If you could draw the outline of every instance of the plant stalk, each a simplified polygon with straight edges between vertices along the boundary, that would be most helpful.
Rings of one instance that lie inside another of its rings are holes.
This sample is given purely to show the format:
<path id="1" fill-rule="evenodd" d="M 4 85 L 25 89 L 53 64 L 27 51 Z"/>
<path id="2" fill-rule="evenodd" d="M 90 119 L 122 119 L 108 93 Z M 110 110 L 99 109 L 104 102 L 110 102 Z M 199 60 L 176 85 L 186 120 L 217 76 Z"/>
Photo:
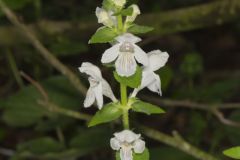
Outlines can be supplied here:
<path id="1" fill-rule="evenodd" d="M 129 112 L 128 114 L 129 110 L 127 104 L 127 87 L 126 85 L 121 83 L 120 85 L 121 97 L 121 103 L 123 107 L 123 113 L 122 117 L 123 125 L 124 129 L 129 129 Z"/>

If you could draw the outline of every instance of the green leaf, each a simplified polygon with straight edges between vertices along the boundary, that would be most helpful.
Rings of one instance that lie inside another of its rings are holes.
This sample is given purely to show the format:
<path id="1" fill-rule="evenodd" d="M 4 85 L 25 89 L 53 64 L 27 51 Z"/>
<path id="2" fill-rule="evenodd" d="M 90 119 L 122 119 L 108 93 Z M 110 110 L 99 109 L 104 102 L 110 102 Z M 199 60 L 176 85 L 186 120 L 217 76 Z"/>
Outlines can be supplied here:
<path id="1" fill-rule="evenodd" d="M 150 158 L 149 154 L 149 150 L 146 148 L 142 154 L 139 154 L 133 153 L 133 160 L 149 160 Z M 116 154 L 116 160 L 122 160 L 120 158 L 120 154 L 118 151 Z"/>
<path id="2" fill-rule="evenodd" d="M 111 10 L 115 8 L 115 7 L 111 0 L 103 0 L 103 3 L 102 4 L 104 9 L 109 10 Z"/>
<path id="3" fill-rule="evenodd" d="M 91 127 L 102 123 L 106 123 L 114 120 L 118 118 L 122 115 L 122 109 L 118 106 L 119 104 L 114 103 L 110 103 L 106 105 L 100 110 L 99 110 L 91 120 L 92 121 L 90 121 L 88 126 Z"/>
<path id="4" fill-rule="evenodd" d="M 110 139 L 112 135 L 109 128 L 105 126 L 101 127 L 96 127 L 88 129 L 87 130 L 84 128 L 77 133 L 75 137 L 70 140 L 70 147 L 73 148 L 77 148 L 81 150 L 83 151 L 81 152 L 90 152 L 98 149 L 107 148 L 109 144 L 109 139 Z M 100 137 L 102 138 L 99 138 Z M 97 144 L 99 145 L 96 145 Z"/>
<path id="5" fill-rule="evenodd" d="M 158 114 L 165 113 L 165 111 L 159 107 L 152 104 L 148 103 L 138 100 L 137 99 L 134 103 L 133 101 L 132 108 L 135 112 L 139 112 L 144 113 L 148 115 L 154 114 Z"/>
<path id="6" fill-rule="evenodd" d="M 14 10 L 23 8 L 23 7 L 33 1 L 34 0 L 4 0 L 4 1 L 8 7 Z M 0 16 L 4 15 L 1 10 L 0 12 Z"/>
<path id="7" fill-rule="evenodd" d="M 97 150 L 106 149 L 109 147 L 109 140 L 112 136 L 111 128 L 110 128 L 106 126 L 100 126 L 102 127 L 97 127 L 91 128 L 86 130 L 86 128 L 79 128 L 74 132 L 72 133 L 74 134 L 70 140 L 68 149 L 59 151 L 60 152 L 50 152 L 52 153 L 47 152 L 40 154 L 37 155 L 29 151 L 25 150 L 17 150 L 17 153 L 14 155 L 16 160 L 20 160 L 21 159 L 25 160 L 28 159 L 32 159 L 33 154 L 35 159 L 48 160 L 63 160 L 78 159 Z"/>
<path id="8" fill-rule="evenodd" d="M 88 49 L 86 45 L 84 43 L 73 41 L 70 40 L 65 38 L 66 39 L 62 39 L 57 42 L 51 43 L 50 50 L 54 52 L 56 56 L 70 56 L 75 55 L 79 53 L 86 52 Z"/>
<path id="9" fill-rule="evenodd" d="M 89 42 L 90 44 L 99 43 L 105 43 L 113 41 L 116 36 L 118 35 L 114 29 L 112 28 L 106 27 L 103 27 L 99 28 L 96 32 L 91 38 Z"/>
<path id="10" fill-rule="evenodd" d="M 121 10 L 120 12 L 114 14 L 114 16 L 122 15 L 123 16 L 131 16 L 133 13 L 133 9 L 134 8 L 130 7 L 129 8 Z"/>
<path id="11" fill-rule="evenodd" d="M 201 72 L 202 74 L 203 68 L 203 63 L 202 56 L 198 53 L 190 53 L 185 55 L 181 65 L 180 64 L 180 69 L 182 73 L 184 73 L 187 78 L 194 78 L 195 76 L 200 74 Z"/>
<path id="12" fill-rule="evenodd" d="M 62 120 L 64 118 L 57 114 L 48 112 L 47 110 L 37 103 L 37 101 L 42 99 L 42 97 L 38 90 L 34 86 L 30 85 L 30 86 L 24 88 L 14 95 L 9 97 L 5 99 L 3 105 L 4 109 L 2 117 L 5 122 L 9 125 L 15 127 L 28 127 L 37 123 L 41 121 L 43 117 L 50 116 L 54 116 L 54 114 L 58 118 Z M 68 107 L 68 109 L 76 110 L 79 109 L 79 104 L 83 103 L 79 99 L 79 94 L 73 87 L 69 82 L 68 79 L 62 76 L 57 76 L 50 78 L 41 83 L 41 84 L 48 94 L 50 101 L 62 107 Z"/>
<path id="13" fill-rule="evenodd" d="M 22 152 L 24 151 L 28 151 L 35 154 L 41 154 L 55 152 L 59 152 L 63 150 L 64 148 L 63 144 L 60 143 L 50 137 L 43 137 L 41 138 L 40 138 L 26 142 L 18 144 L 17 149 Z"/>
<path id="14" fill-rule="evenodd" d="M 122 83 L 132 88 L 136 88 L 140 86 L 142 77 L 142 69 L 139 67 L 137 67 L 136 73 L 133 75 L 129 77 L 123 77 L 119 75 L 118 75 L 116 71 L 114 71 L 114 76 L 116 80 L 120 83 Z"/>
<path id="15" fill-rule="evenodd" d="M 164 146 L 166 147 L 151 148 L 149 151 L 151 156 L 151 160 L 159 160 L 159 156 L 161 155 L 161 159 L 164 160 L 195 160 L 197 159 L 175 148 L 171 147 Z"/>
<path id="16" fill-rule="evenodd" d="M 136 25 L 138 24 L 133 24 L 128 30 L 128 32 L 135 34 L 142 34 L 152 31 L 154 28 L 146 26 Z"/>
<path id="17" fill-rule="evenodd" d="M 226 150 L 223 152 L 224 154 L 225 155 L 232 158 L 236 159 L 240 159 L 240 146 L 236 147 L 234 147 Z"/>

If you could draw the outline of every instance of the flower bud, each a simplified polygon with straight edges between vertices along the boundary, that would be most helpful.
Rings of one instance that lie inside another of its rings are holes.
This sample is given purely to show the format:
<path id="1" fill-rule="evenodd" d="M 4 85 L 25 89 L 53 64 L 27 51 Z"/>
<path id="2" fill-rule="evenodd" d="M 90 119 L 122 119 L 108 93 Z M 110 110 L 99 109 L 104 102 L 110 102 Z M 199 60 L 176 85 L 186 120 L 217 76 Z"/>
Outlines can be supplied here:
<path id="1" fill-rule="evenodd" d="M 130 6 L 133 10 L 133 12 L 131 16 L 127 16 L 126 21 L 126 23 L 130 23 L 134 22 L 137 16 L 141 13 L 139 7 L 135 4 L 134 4 Z"/>
<path id="2" fill-rule="evenodd" d="M 105 25 L 105 26 L 112 27 L 114 24 L 112 19 L 109 13 L 104 9 L 97 7 L 96 10 L 96 15 L 98 19 L 98 23 L 101 23 Z"/>
<path id="3" fill-rule="evenodd" d="M 126 3 L 126 0 L 111 0 L 111 1 L 115 6 L 119 8 L 123 8 Z"/>

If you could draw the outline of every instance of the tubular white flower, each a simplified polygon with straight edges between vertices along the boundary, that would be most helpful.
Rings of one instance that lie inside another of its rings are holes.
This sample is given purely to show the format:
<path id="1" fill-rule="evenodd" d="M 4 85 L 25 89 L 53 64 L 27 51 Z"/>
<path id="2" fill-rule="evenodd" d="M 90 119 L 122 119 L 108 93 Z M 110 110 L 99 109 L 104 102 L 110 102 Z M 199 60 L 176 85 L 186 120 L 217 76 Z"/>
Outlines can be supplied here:
<path id="1" fill-rule="evenodd" d="M 115 65 L 117 73 L 121 76 L 125 76 L 128 77 L 132 75 L 136 72 L 137 65 L 136 61 L 144 65 L 145 66 L 147 66 L 149 62 L 147 54 L 138 46 L 135 44 L 141 41 L 141 39 L 129 33 L 126 33 L 122 35 L 117 37 L 116 40 L 118 43 L 114 45 L 109 49 L 106 50 L 103 54 L 101 61 L 103 63 L 108 63 L 112 62 L 116 59 Z"/>
<path id="2" fill-rule="evenodd" d="M 160 95 L 162 95 L 161 86 L 161 81 L 159 75 L 155 74 L 154 71 L 156 71 L 162 67 L 165 66 L 166 62 L 168 61 L 169 55 L 167 52 L 162 52 L 159 50 L 153 50 L 155 51 L 151 51 L 148 55 L 149 61 L 149 65 L 145 67 L 143 67 L 142 80 L 140 87 L 136 89 L 134 89 L 133 94 L 132 92 L 131 97 L 135 97 L 140 90 L 146 87 L 153 92 L 155 92 L 159 94 Z"/>
<path id="3" fill-rule="evenodd" d="M 145 148 L 145 142 L 139 138 L 141 138 L 141 136 L 140 134 L 136 134 L 133 132 L 129 130 L 125 130 L 114 134 L 115 137 L 113 138 L 111 138 L 110 143 L 112 149 L 117 151 L 120 150 L 120 156 L 121 160 L 133 160 L 133 154 L 132 156 L 133 151 L 136 153 L 140 154 L 144 152 Z"/>
<path id="4" fill-rule="evenodd" d="M 108 27 L 113 27 L 116 23 L 116 17 L 115 19 L 112 15 L 111 17 L 111 12 L 109 12 L 102 8 L 98 7 L 96 8 L 96 12 L 95 12 L 98 19 L 98 23 L 102 23 L 104 25 Z"/>
<path id="5" fill-rule="evenodd" d="M 133 12 L 131 16 L 127 16 L 126 19 L 126 23 L 130 23 L 134 22 L 137 16 L 141 14 L 141 12 L 139 8 L 136 4 L 134 4 L 130 6 L 133 10 Z"/>
<path id="6" fill-rule="evenodd" d="M 105 79 L 102 78 L 102 75 L 100 69 L 96 66 L 88 62 L 84 62 L 84 64 L 83 62 L 80 68 L 79 66 L 79 70 L 81 73 L 85 73 L 90 76 L 89 77 L 88 80 L 89 80 L 90 86 L 87 92 L 86 97 L 84 101 L 84 107 L 87 108 L 91 106 L 94 102 L 96 100 L 98 108 L 101 109 L 103 105 L 103 95 L 107 96 L 109 98 L 114 102 L 118 101 L 117 100 L 114 95 L 112 91 L 110 86 Z"/>

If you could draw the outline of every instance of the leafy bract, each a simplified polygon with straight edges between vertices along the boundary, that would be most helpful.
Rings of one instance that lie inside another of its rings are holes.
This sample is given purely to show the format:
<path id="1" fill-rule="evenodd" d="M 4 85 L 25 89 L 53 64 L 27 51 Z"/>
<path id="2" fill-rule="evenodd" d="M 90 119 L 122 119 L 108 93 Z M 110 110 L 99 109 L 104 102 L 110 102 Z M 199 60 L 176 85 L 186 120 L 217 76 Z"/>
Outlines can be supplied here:
<path id="1" fill-rule="evenodd" d="M 142 34 L 147 33 L 153 30 L 154 28 L 147 26 L 145 26 L 134 24 L 128 28 L 128 32 L 135 34 Z"/>
<path id="2" fill-rule="evenodd" d="M 148 115 L 154 114 L 158 114 L 165 113 L 165 111 L 159 107 L 155 105 L 141 101 L 142 100 L 135 100 L 132 104 L 132 108 L 135 112 L 139 112 L 144 113 Z"/>
<path id="3" fill-rule="evenodd" d="M 115 120 L 121 116 L 122 114 L 122 109 L 120 108 L 118 103 L 110 103 L 106 105 L 100 110 L 95 114 L 89 123 L 88 127 L 89 126 L 90 127 L 100 124 L 109 122 Z"/>
<path id="4" fill-rule="evenodd" d="M 132 88 L 136 88 L 140 86 L 142 78 L 142 69 L 139 67 L 137 67 L 137 69 L 134 75 L 133 75 L 129 77 L 123 77 L 117 74 L 116 70 L 114 73 L 114 75 L 115 79 L 120 83 L 122 83 Z"/>
<path id="5" fill-rule="evenodd" d="M 224 154 L 225 155 L 232 158 L 236 159 L 240 159 L 240 146 L 236 147 L 234 147 L 226 150 L 223 152 Z"/>
<path id="6" fill-rule="evenodd" d="M 106 43 L 110 42 L 114 40 L 114 38 L 118 36 L 117 31 L 116 33 L 115 29 L 107 27 L 103 27 L 99 28 L 96 32 L 91 38 L 89 41 L 90 44 L 99 43 Z"/>

